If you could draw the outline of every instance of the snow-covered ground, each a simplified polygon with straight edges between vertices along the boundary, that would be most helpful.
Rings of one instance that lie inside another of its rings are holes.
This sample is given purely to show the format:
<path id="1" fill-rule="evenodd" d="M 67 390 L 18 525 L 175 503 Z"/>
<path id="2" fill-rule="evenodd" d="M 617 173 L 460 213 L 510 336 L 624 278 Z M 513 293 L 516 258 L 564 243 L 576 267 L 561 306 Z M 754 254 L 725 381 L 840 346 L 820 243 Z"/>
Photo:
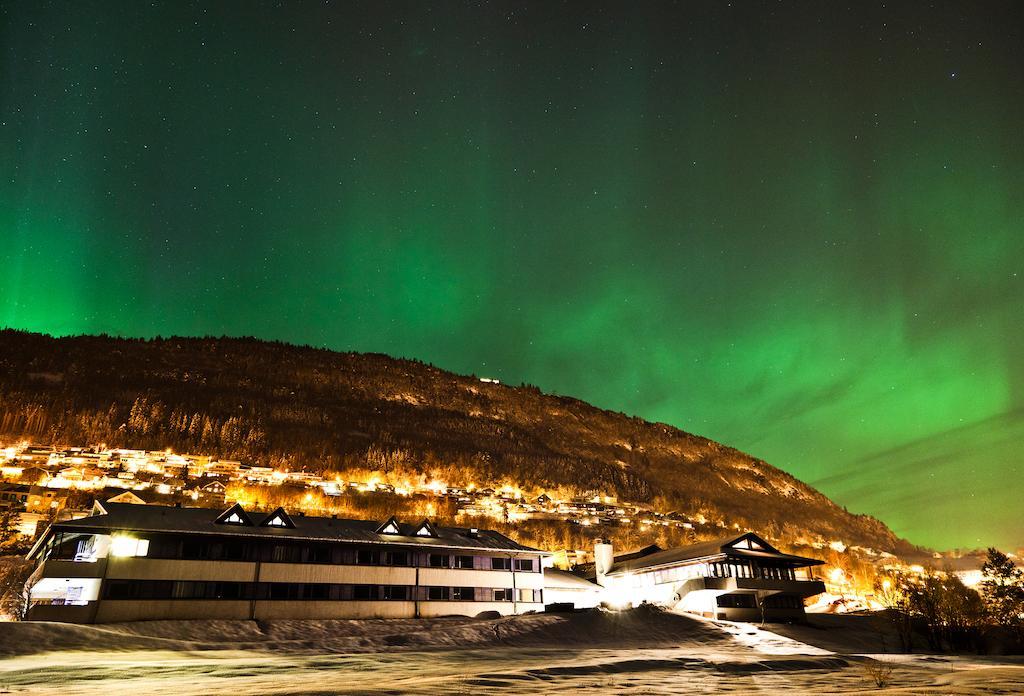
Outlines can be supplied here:
<path id="1" fill-rule="evenodd" d="M 891 684 L 884 691 L 906 694 L 1024 693 L 1024 659 L 933 656 L 859 655 L 807 644 L 788 633 L 792 627 L 766 627 L 706 621 L 642 609 L 630 612 L 524 616 L 490 621 L 459 619 L 420 621 L 162 622 L 91 627 L 0 623 L 0 693 L 72 696 L 213 696 L 247 694 L 485 694 L 498 693 L 535 694 L 582 689 L 586 693 L 673 694 L 682 693 L 776 694 L 877 693 L 867 667 L 881 660 L 892 664 Z M 820 632 L 835 649 L 842 632 L 837 618 L 830 627 L 798 628 L 814 638 Z M 871 631 L 851 629 L 861 647 Z"/>

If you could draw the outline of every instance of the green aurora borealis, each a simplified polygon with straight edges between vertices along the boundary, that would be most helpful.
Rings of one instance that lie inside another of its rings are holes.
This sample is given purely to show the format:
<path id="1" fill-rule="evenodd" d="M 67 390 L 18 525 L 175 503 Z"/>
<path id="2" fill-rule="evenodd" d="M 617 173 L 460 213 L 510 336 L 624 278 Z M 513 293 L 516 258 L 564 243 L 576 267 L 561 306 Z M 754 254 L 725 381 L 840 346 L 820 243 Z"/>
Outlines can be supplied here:
<path id="1" fill-rule="evenodd" d="M 1024 546 L 1024 41 L 1014 3 L 901 4 L 769 3 L 698 4 L 424 3 L 55 3 L 27 1 L 0 4 L 0 325 L 56 334 L 243 335 L 418 358 L 455 371 L 527 383 L 715 438 L 791 472 L 855 511 L 875 514 L 913 542 L 942 547 Z"/>

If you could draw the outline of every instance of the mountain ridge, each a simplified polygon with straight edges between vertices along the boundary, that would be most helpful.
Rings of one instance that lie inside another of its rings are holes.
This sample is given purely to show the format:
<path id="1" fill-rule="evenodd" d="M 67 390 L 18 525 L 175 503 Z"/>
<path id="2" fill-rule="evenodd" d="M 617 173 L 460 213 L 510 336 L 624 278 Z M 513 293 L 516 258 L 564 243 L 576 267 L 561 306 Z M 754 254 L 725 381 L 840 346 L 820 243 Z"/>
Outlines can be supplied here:
<path id="1" fill-rule="evenodd" d="M 573 397 L 546 394 L 532 385 L 509 386 L 449 372 L 416 360 L 373 353 L 341 352 L 245 337 L 136 339 L 89 335 L 60 337 L 7 329 L 0 331 L 0 433 L 59 442 L 81 442 L 214 453 L 222 457 L 319 472 L 364 469 L 433 473 L 453 482 L 467 477 L 537 489 L 551 488 L 607 494 L 688 515 L 759 530 L 777 538 L 833 540 L 894 553 L 916 550 L 872 516 L 851 514 L 796 477 L 736 449 L 672 426 L 597 407 Z"/>

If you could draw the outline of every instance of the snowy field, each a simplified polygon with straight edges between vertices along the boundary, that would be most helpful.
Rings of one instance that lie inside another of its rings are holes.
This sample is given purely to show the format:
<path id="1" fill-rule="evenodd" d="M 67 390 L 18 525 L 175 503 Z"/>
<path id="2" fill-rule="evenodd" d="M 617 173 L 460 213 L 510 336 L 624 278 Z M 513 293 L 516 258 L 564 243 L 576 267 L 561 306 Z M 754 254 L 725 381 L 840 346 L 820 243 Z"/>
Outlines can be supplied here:
<path id="1" fill-rule="evenodd" d="M 97 627 L 50 624 L 0 624 L 0 694 L 211 696 L 249 694 L 443 694 L 552 693 L 570 689 L 593 693 L 662 694 L 792 694 L 879 693 L 869 671 L 882 660 L 893 668 L 884 692 L 904 694 L 953 694 L 1024 693 L 1024 659 L 847 654 L 834 651 L 845 635 L 857 649 L 885 639 L 873 625 L 835 617 L 808 627 L 777 627 L 777 633 L 742 624 L 715 624 L 672 614 L 639 610 L 615 614 L 536 615 L 490 621 L 447 619 L 425 621 L 209 622 L 155 622 Z"/>

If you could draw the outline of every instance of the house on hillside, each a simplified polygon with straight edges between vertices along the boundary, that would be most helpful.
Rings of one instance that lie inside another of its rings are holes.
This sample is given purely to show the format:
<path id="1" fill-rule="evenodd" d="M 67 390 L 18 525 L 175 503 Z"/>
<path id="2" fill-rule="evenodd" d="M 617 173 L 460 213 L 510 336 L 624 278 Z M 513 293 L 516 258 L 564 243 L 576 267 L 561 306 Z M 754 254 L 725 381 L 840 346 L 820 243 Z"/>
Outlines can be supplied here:
<path id="1" fill-rule="evenodd" d="M 30 466 L 22 470 L 20 481 L 26 484 L 41 484 L 45 483 L 51 478 L 51 474 L 44 468 L 36 466 Z"/>
<path id="2" fill-rule="evenodd" d="M 194 500 L 202 500 L 209 504 L 224 504 L 227 487 L 225 483 L 219 479 L 196 479 L 185 487 L 185 492 L 192 496 Z"/>
<path id="3" fill-rule="evenodd" d="M 164 619 L 241 619 L 475 616 L 488 611 L 504 615 L 544 610 L 544 552 L 521 545 L 497 532 L 483 529 L 435 527 L 428 519 L 415 524 L 401 523 L 393 517 L 384 522 L 290 515 L 281 507 L 269 513 L 250 513 L 237 504 L 225 510 L 97 502 L 91 516 L 52 524 L 28 554 L 38 565 L 30 581 L 29 619 L 85 623 Z"/>
<path id="4" fill-rule="evenodd" d="M 145 500 L 140 497 L 135 493 L 131 491 L 124 491 L 106 500 L 110 503 L 140 504 L 141 505 L 147 504 Z"/>
<path id="5" fill-rule="evenodd" d="M 4 510 L 11 509 L 17 511 L 24 511 L 27 507 L 31 486 L 23 484 L 0 484 L 0 510 Z"/>
<path id="6" fill-rule="evenodd" d="M 30 486 L 28 499 L 26 505 L 26 511 L 31 513 L 48 514 L 62 510 L 67 503 L 68 493 L 58 489 L 53 489 L 36 485 Z"/>

